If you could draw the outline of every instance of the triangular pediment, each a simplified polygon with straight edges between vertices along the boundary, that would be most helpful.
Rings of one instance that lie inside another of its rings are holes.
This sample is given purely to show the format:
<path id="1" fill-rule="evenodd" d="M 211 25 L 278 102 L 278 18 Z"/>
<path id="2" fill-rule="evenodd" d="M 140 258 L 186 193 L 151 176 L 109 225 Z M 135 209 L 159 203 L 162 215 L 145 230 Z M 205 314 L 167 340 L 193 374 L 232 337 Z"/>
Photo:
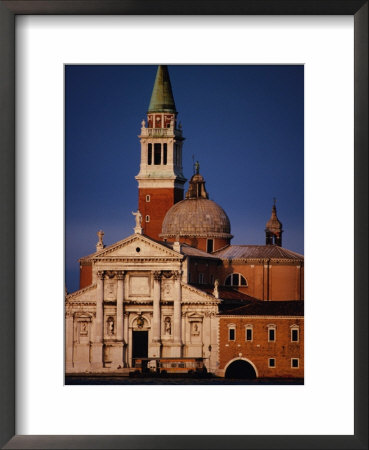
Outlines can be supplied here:
<path id="1" fill-rule="evenodd" d="M 99 260 L 105 260 L 111 258 L 167 258 L 182 259 L 183 257 L 179 252 L 174 251 L 163 244 L 161 244 L 141 234 L 133 234 L 127 238 L 109 246 L 98 252 L 88 257 L 88 259 Z"/>

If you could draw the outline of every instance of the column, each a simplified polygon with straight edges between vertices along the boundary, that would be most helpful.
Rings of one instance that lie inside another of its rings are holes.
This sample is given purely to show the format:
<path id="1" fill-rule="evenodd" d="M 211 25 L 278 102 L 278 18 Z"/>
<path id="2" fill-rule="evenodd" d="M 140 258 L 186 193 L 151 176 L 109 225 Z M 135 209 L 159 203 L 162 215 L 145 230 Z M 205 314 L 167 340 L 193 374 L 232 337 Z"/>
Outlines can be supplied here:
<path id="1" fill-rule="evenodd" d="M 123 312 L 124 290 L 124 271 L 119 271 L 117 274 L 117 307 L 116 311 L 117 317 L 116 316 L 117 330 L 117 341 L 122 342 L 123 342 Z"/>
<path id="2" fill-rule="evenodd" d="M 174 340 L 174 344 L 172 354 L 173 357 L 182 357 L 182 338 L 181 315 L 181 302 L 182 298 L 181 279 L 181 271 L 175 271 L 173 275 L 174 280 L 175 284 L 174 291 L 174 303 L 173 322 L 174 334 L 173 332 Z"/>
<path id="3" fill-rule="evenodd" d="M 154 357 L 160 357 L 161 343 L 161 310 L 160 306 L 161 294 L 161 277 L 162 275 L 160 271 L 154 271 L 153 274 L 154 281 L 153 298 L 153 308 L 152 331 L 151 329 L 152 337 L 152 342 L 149 348 L 149 356 Z"/>
<path id="4" fill-rule="evenodd" d="M 160 342 L 161 335 L 160 328 L 160 318 L 161 312 L 160 308 L 161 286 L 161 272 L 157 271 L 153 273 L 154 279 L 153 302 L 153 328 L 152 330 L 153 342 Z"/>
<path id="5" fill-rule="evenodd" d="M 91 358 L 91 365 L 93 369 L 99 369 L 103 367 L 103 335 L 104 337 L 103 328 L 103 311 L 104 289 L 104 271 L 98 271 L 97 274 L 96 306 L 96 314 L 94 326 L 94 333 L 92 346 L 91 351 L 92 351 Z"/>
<path id="6" fill-rule="evenodd" d="M 124 337 L 123 314 L 124 288 L 124 271 L 116 271 L 117 285 L 117 297 L 116 320 L 116 341 L 114 344 L 114 353 L 113 362 L 112 366 L 117 369 L 122 369 L 124 366 Z"/>
<path id="7" fill-rule="evenodd" d="M 66 319 L 66 327 L 65 331 L 66 337 L 66 372 L 70 372 L 73 368 L 73 348 L 74 344 L 73 339 L 74 331 L 73 327 L 74 327 L 73 315 L 71 312 L 67 312 Z"/>
<path id="8" fill-rule="evenodd" d="M 124 357 L 123 361 L 125 367 L 129 367 L 129 360 L 128 356 L 129 344 L 129 313 L 125 312 L 124 315 L 124 323 L 123 327 L 124 337 L 124 345 L 125 349 L 122 350 L 126 353 L 124 353 Z"/>

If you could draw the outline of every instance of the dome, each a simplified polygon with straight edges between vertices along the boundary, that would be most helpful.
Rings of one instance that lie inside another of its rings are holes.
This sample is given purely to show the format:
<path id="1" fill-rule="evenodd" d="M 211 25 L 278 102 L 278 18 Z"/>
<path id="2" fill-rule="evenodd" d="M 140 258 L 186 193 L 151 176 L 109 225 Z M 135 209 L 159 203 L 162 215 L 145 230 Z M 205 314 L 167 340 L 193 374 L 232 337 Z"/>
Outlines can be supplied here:
<path id="1" fill-rule="evenodd" d="M 163 221 L 162 228 L 162 232 L 161 236 L 164 238 L 171 237 L 181 237 L 185 236 L 206 237 L 231 238 L 230 231 L 230 222 L 228 217 L 224 210 L 215 202 L 206 198 L 198 197 L 200 198 L 188 198 L 177 203 L 170 208 Z"/>

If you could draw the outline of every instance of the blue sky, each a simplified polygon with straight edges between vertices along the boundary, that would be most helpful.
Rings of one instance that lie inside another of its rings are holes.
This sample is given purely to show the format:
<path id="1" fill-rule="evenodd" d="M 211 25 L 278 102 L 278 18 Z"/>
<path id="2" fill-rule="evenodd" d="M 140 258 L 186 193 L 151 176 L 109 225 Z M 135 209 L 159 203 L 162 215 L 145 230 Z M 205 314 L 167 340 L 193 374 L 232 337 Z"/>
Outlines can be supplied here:
<path id="1" fill-rule="evenodd" d="M 186 139 L 183 148 L 184 175 L 189 179 L 193 172 L 192 157 L 200 161 L 200 172 L 205 178 L 209 197 L 221 205 L 230 218 L 234 244 L 265 244 L 265 225 L 270 216 L 274 197 L 277 197 L 277 212 L 284 229 L 283 247 L 303 254 L 304 235 L 304 68 L 300 65 L 247 66 L 231 65 L 171 65 L 169 70 L 176 106 Z M 99 228 L 105 232 L 104 243 L 109 245 L 133 233 L 134 221 L 131 211 L 137 210 L 138 192 L 135 176 L 139 172 L 140 146 L 138 137 L 141 122 L 146 116 L 157 68 L 152 65 L 67 65 L 65 75 L 65 182 L 66 284 L 69 293 L 79 288 L 79 269 L 78 258 L 94 252 Z"/>

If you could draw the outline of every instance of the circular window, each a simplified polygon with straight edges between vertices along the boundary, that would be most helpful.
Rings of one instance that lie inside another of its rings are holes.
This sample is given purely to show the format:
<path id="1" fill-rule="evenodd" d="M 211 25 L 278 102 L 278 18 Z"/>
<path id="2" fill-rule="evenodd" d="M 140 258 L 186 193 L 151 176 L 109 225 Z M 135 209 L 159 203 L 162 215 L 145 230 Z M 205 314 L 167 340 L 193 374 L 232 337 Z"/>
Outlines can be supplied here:
<path id="1" fill-rule="evenodd" d="M 136 249 L 136 253 L 137 251 L 138 253 L 141 251 L 140 247 L 137 247 Z"/>

